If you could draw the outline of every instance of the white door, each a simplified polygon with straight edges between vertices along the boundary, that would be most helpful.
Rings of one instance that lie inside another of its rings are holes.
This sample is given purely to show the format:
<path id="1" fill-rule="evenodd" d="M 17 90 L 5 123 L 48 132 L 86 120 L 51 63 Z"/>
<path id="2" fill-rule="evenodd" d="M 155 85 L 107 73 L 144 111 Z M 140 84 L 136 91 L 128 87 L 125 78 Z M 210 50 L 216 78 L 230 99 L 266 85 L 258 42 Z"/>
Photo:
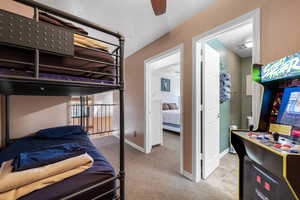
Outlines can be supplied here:
<path id="1" fill-rule="evenodd" d="M 202 56 L 203 64 L 203 72 L 202 76 L 203 84 L 202 88 L 203 102 L 203 109 L 202 132 L 202 145 L 203 149 L 202 156 L 202 178 L 205 179 L 219 166 L 219 131 L 219 120 L 220 116 L 219 101 L 219 82 L 220 60 L 220 56 L 218 52 L 208 45 L 206 43 L 203 47 L 203 58 Z"/>
<path id="2" fill-rule="evenodd" d="M 162 144 L 163 142 L 162 120 L 162 114 L 161 95 L 160 76 L 152 71 L 151 74 L 151 90 L 150 99 L 151 97 L 150 106 L 150 118 L 151 116 L 150 123 L 151 144 L 152 146 Z"/>

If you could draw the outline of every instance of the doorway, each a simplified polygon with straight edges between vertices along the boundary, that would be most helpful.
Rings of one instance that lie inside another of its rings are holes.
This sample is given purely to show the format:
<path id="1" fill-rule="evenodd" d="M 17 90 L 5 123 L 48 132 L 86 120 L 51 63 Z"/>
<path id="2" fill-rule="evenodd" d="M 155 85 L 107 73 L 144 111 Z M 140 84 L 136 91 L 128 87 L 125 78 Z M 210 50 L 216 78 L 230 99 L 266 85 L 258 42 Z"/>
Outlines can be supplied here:
<path id="1" fill-rule="evenodd" d="M 193 116 L 193 139 L 194 143 L 193 166 L 193 173 L 196 181 L 200 181 L 200 179 L 207 179 L 218 167 L 222 156 L 228 153 L 230 145 L 229 136 L 230 136 L 229 125 L 235 125 L 239 128 L 247 128 L 248 124 L 252 124 L 257 125 L 259 110 L 259 104 L 261 97 L 261 89 L 252 81 L 251 76 L 252 63 L 259 63 L 260 47 L 260 10 L 257 9 L 227 23 L 194 38 L 193 41 L 193 63 L 194 67 Z"/>
<path id="2" fill-rule="evenodd" d="M 165 145 L 166 148 L 170 148 L 175 150 L 179 153 L 178 158 L 180 165 L 178 168 L 182 174 L 183 170 L 183 147 L 182 132 L 183 128 L 182 117 L 182 94 L 183 94 L 181 81 L 182 77 L 183 49 L 183 45 L 179 45 L 160 54 L 146 60 L 144 64 L 145 88 L 145 130 L 144 147 L 145 153 L 151 153 L 153 147 Z"/>

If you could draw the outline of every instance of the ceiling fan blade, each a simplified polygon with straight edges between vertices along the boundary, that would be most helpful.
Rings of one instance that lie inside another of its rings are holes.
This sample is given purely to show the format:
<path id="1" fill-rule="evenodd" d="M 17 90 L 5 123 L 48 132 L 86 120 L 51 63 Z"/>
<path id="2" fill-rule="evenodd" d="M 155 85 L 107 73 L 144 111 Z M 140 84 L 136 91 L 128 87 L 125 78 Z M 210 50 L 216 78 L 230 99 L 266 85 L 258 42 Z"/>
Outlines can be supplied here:
<path id="1" fill-rule="evenodd" d="M 166 0 L 151 0 L 152 5 L 155 15 L 158 15 L 156 16 L 164 14 L 166 11 Z"/>

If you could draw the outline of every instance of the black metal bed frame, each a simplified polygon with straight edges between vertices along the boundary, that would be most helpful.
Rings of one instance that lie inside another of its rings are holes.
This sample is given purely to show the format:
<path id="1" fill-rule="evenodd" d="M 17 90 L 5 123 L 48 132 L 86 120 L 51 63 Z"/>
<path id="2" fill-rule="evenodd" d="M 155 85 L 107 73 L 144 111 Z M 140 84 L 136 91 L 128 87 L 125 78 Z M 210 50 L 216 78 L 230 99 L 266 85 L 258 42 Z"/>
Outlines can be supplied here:
<path id="1" fill-rule="evenodd" d="M 68 200 L 101 187 L 105 184 L 119 180 L 119 184 L 115 184 L 115 188 L 92 198 L 94 199 L 100 199 L 111 193 L 116 193 L 120 190 L 119 195 L 115 195 L 114 199 L 118 199 L 125 200 L 125 170 L 124 147 L 124 74 L 124 38 L 121 34 L 117 33 L 81 18 L 51 7 L 45 5 L 31 0 L 14 0 L 34 8 L 34 19 L 32 23 L 36 23 L 37 27 L 46 23 L 39 24 L 39 14 L 40 10 L 71 21 L 88 27 L 116 38 L 120 43 L 116 44 L 88 36 L 85 36 L 102 42 L 115 48 L 112 52 L 101 51 L 115 57 L 115 62 L 114 64 L 93 60 L 88 60 L 91 61 L 114 66 L 116 70 L 116 74 L 110 74 L 86 70 L 65 68 L 58 66 L 49 66 L 40 64 L 40 52 L 44 52 L 61 55 L 68 55 L 71 49 L 67 49 L 68 53 L 57 52 L 50 49 L 44 49 L 39 46 L 40 44 L 21 44 L 14 41 L 1 41 L 1 31 L 0 34 L 0 45 L 5 45 L 32 50 L 34 53 L 34 63 L 29 63 L 4 59 L 0 59 L 0 61 L 10 63 L 15 63 L 34 67 L 34 77 L 24 77 L 4 76 L 0 75 L 0 94 L 5 96 L 4 110 L 5 112 L 5 138 L 6 144 L 11 143 L 9 121 L 10 95 L 32 95 L 59 96 L 80 95 L 81 99 L 81 109 L 83 110 L 83 95 L 93 94 L 113 90 L 119 90 L 119 102 L 120 120 L 119 124 L 120 134 L 120 159 L 119 172 L 117 176 L 111 178 L 61 198 L 63 200 Z M 76 71 L 93 74 L 114 76 L 116 80 L 114 84 L 97 83 L 73 81 L 63 81 L 39 78 L 40 67 Z M 45 29 L 64 33 L 65 30 L 59 27 L 46 25 Z M 1 23 L 0 19 L 0 29 L 12 27 L 12 23 Z M 25 18 L 16 15 L 20 26 Z M 2 17 L 9 13 L 3 10 Z M 67 48 L 72 48 L 73 42 L 71 37 L 72 44 Z M 100 51 L 102 50 L 90 48 L 93 50 Z M 87 59 L 77 57 L 76 58 L 85 60 Z M 13 20 L 14 16 L 9 18 Z M 81 125 L 83 120 L 81 116 Z M 27 22 L 32 25 L 31 21 Z M 34 33 L 38 35 L 39 33 Z"/>

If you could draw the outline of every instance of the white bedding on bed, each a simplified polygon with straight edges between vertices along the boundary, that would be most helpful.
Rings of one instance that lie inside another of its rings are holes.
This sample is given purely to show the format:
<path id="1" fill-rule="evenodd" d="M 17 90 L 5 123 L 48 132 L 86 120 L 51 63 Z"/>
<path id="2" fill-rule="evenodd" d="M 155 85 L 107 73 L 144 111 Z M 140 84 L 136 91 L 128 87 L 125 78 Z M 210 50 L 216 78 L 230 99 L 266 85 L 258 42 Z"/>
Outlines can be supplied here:
<path id="1" fill-rule="evenodd" d="M 177 110 L 164 110 L 162 111 L 163 119 L 163 123 L 168 123 L 180 125 L 180 111 L 179 109 Z"/>

